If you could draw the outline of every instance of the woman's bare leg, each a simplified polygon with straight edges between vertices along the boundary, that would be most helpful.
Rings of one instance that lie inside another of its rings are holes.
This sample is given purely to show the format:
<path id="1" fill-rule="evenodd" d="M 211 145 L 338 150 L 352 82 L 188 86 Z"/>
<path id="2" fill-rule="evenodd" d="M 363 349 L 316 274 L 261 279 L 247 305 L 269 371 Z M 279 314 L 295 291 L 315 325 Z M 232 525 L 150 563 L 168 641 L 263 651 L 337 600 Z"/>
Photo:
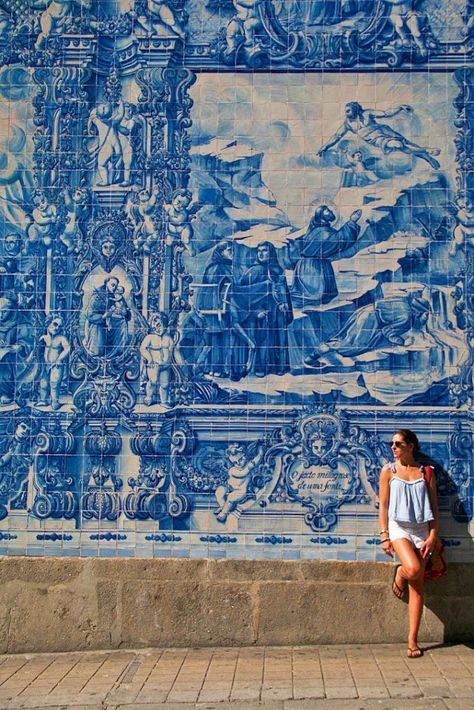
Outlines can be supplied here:
<path id="1" fill-rule="evenodd" d="M 421 566 L 421 571 L 418 577 L 414 580 L 409 581 L 409 599 L 408 606 L 409 624 L 408 649 L 414 650 L 418 648 L 418 635 L 423 611 L 424 591 L 424 562 Z"/>
<path id="2" fill-rule="evenodd" d="M 413 650 L 418 648 L 417 642 L 423 609 L 424 579 L 423 575 L 424 571 L 424 562 L 418 552 L 407 539 L 400 539 L 392 543 L 396 553 L 401 563 L 397 577 L 401 583 L 396 582 L 401 589 L 408 583 L 409 594 L 408 609 L 409 623 L 408 648 Z"/>

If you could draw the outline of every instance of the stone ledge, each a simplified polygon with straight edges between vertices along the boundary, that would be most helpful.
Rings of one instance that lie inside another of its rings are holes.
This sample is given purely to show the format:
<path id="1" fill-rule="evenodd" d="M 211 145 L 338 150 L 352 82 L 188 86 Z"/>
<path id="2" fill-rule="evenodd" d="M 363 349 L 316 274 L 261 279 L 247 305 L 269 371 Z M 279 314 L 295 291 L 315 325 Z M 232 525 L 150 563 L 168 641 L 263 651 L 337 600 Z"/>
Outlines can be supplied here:
<path id="1" fill-rule="evenodd" d="M 163 559 L 141 560 L 119 559 L 82 559 L 3 557 L 0 562 L 0 653 L 67 651 L 108 648 L 159 646 L 284 645 L 403 642 L 406 634 L 406 607 L 391 594 L 392 564 L 368 562 L 209 560 Z M 439 642 L 471 639 L 474 634 L 474 565 L 451 564 L 448 579 L 428 585 L 422 631 L 423 641 Z"/>

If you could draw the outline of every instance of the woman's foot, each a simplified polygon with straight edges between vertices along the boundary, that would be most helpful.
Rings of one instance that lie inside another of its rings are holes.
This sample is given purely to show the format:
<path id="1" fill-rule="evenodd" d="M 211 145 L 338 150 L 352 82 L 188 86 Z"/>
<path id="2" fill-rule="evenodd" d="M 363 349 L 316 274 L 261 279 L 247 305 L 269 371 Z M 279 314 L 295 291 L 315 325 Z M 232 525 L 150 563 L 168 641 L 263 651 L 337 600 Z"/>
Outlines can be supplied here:
<path id="1" fill-rule="evenodd" d="M 407 652 L 407 657 L 410 658 L 418 658 L 422 657 L 424 653 L 423 650 L 416 645 L 412 646 L 414 647 L 408 647 Z"/>
<path id="2" fill-rule="evenodd" d="M 393 578 L 392 587 L 392 592 L 398 599 L 403 600 L 406 594 L 407 584 L 406 580 L 400 575 L 401 565 L 397 565 L 395 569 Z"/>

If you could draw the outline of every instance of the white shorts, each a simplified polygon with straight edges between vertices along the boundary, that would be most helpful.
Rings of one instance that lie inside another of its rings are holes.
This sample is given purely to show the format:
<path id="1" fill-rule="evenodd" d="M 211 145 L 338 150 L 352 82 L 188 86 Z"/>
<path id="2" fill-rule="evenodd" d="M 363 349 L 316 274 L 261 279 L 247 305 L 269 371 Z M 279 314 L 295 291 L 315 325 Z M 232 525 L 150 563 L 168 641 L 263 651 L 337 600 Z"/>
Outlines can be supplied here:
<path id="1" fill-rule="evenodd" d="M 419 523 L 403 523 L 391 520 L 390 519 L 388 526 L 390 541 L 393 542 L 400 539 L 408 539 L 415 548 L 419 549 L 427 538 L 429 533 L 429 525 L 427 522 Z"/>

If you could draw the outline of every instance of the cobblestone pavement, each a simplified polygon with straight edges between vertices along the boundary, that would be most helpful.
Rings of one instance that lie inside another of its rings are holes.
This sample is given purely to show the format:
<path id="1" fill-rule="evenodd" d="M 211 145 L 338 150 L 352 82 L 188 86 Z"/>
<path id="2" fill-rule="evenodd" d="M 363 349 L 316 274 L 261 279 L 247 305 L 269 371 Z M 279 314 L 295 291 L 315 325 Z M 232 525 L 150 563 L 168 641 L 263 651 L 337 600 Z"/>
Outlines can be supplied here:
<path id="1" fill-rule="evenodd" d="M 410 660 L 405 658 L 405 647 L 400 645 L 373 645 L 369 646 L 329 646 L 282 648 L 275 647 L 159 649 L 53 654 L 25 654 L 0 657 L 0 709 L 5 710 L 22 708 L 128 710 L 152 710 L 156 708 L 184 710 L 189 708 L 243 710 L 258 708 L 266 710 L 397 710 L 474 710 L 474 646 L 456 645 L 429 648 L 422 659 Z"/>

